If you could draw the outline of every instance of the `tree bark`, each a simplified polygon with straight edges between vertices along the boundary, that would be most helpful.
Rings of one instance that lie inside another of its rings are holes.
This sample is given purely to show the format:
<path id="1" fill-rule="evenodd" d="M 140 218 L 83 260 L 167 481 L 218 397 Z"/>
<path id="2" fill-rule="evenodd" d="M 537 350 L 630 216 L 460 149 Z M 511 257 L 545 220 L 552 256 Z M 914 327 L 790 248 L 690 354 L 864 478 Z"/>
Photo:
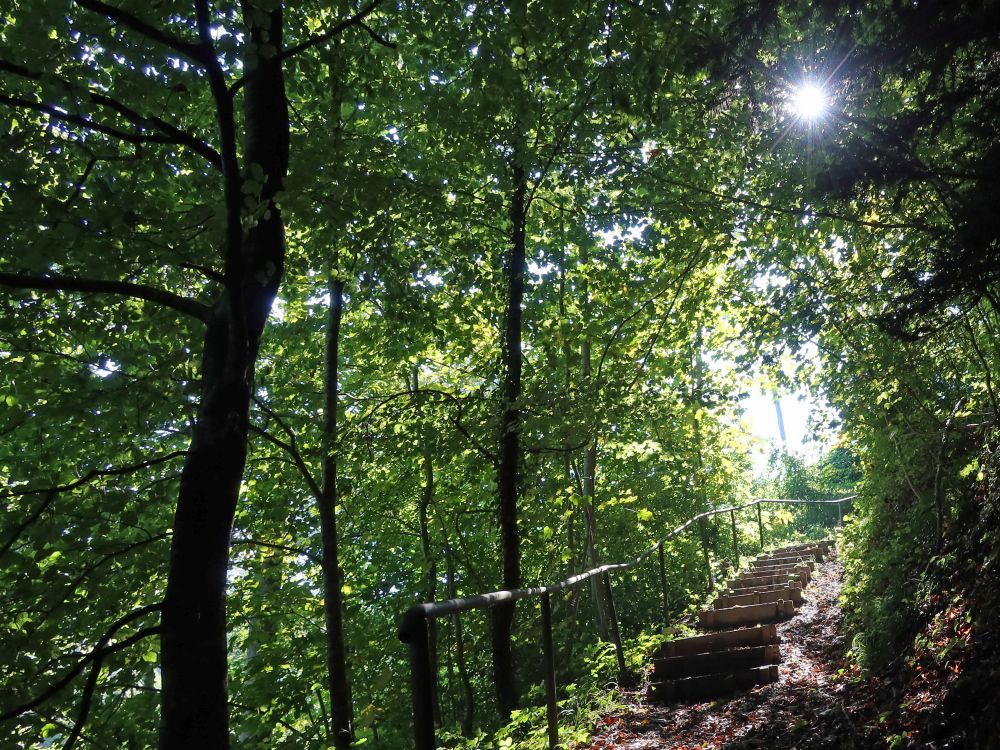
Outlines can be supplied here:
<path id="1" fill-rule="evenodd" d="M 189 750 L 193 747 L 223 750 L 229 747 L 227 668 L 226 580 L 231 530 L 246 460 L 250 402 L 260 338 L 283 273 L 285 249 L 281 210 L 271 201 L 284 182 L 288 159 L 288 117 L 282 67 L 277 59 L 261 59 L 244 92 L 245 164 L 259 164 L 267 178 L 259 198 L 270 210 L 244 230 L 240 210 L 242 179 L 237 167 L 231 110 L 225 112 L 218 100 L 221 138 L 227 155 L 223 160 L 227 221 L 224 292 L 208 318 L 201 363 L 201 398 L 181 479 L 174 519 L 167 582 L 161 621 L 161 685 L 160 750 Z M 280 48 L 282 37 L 282 13 L 280 8 L 265 14 L 270 43 Z M 248 8 L 245 19 L 251 40 L 260 43 L 261 26 Z"/>
<path id="2" fill-rule="evenodd" d="M 582 501 L 584 512 L 584 570 L 599 565 L 597 542 L 596 471 L 598 441 L 595 422 L 592 428 L 594 432 L 590 443 L 584 448 L 583 461 L 583 494 Z M 585 273 L 581 289 L 584 327 L 581 349 L 581 391 L 584 397 L 590 399 L 596 396 L 591 391 L 593 385 L 592 372 L 592 347 L 589 329 L 591 317 L 591 305 L 589 293 L 589 284 Z M 595 576 L 590 579 L 591 598 L 594 606 L 595 627 L 599 637 L 604 640 L 609 640 L 608 619 L 602 582 L 600 576 Z M 586 244 L 581 249 L 580 261 L 585 267 L 589 259 Z"/>
<path id="3" fill-rule="evenodd" d="M 461 722 L 462 732 L 465 737 L 473 737 L 476 704 L 474 693 L 466 661 L 464 635 L 460 614 L 453 614 L 452 618 L 455 641 L 455 658 L 463 692 L 463 708 Z M 458 598 L 457 587 L 455 581 L 454 557 L 450 545 L 445 535 L 444 546 L 448 595 L 451 599 Z"/>
<path id="4" fill-rule="evenodd" d="M 504 372 L 500 444 L 500 462 L 498 470 L 498 506 L 503 570 L 502 585 L 504 589 L 515 589 L 521 586 L 520 546 L 517 522 L 517 505 L 520 481 L 521 446 L 520 441 L 521 416 L 518 402 L 521 396 L 522 352 L 522 308 L 526 267 L 525 235 L 526 227 L 526 176 L 518 154 L 514 154 L 513 187 L 510 209 L 511 242 L 505 270 L 507 285 L 507 303 L 502 355 Z M 507 721 L 519 702 L 515 676 L 512 643 L 514 603 L 504 603 L 493 608 L 492 627 L 492 650 L 493 672 L 498 709 L 503 720 Z"/>
<path id="5" fill-rule="evenodd" d="M 432 550 L 428 517 L 428 513 L 435 493 L 433 459 L 430 443 L 430 433 L 423 421 L 423 413 L 418 404 L 418 413 L 420 417 L 423 483 L 418 509 L 418 519 L 422 553 L 426 568 L 425 601 L 435 601 L 437 593 L 437 567 Z M 431 669 L 432 706 L 436 725 L 442 727 L 439 670 L 438 630 L 436 618 L 430 618 L 428 623 L 429 658 Z M 413 368 L 413 394 L 418 398 L 419 387 L 418 370 Z"/>
<path id="6" fill-rule="evenodd" d="M 324 389 L 325 401 L 323 434 L 324 442 L 323 477 L 319 507 L 322 547 L 322 566 L 326 636 L 328 681 L 334 745 L 339 749 L 349 748 L 354 739 L 353 714 L 344 638 L 342 580 L 340 569 L 336 509 L 338 502 L 337 473 L 338 469 L 337 452 L 339 397 L 339 338 L 344 305 L 344 280 L 335 277 L 331 282 L 326 336 Z"/>

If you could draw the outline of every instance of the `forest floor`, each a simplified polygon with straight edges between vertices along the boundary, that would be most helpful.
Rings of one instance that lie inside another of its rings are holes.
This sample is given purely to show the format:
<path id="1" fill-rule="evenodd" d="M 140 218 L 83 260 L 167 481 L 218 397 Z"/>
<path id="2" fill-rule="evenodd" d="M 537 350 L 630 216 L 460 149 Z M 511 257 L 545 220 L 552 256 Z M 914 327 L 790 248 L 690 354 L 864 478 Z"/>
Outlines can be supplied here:
<path id="1" fill-rule="evenodd" d="M 794 618 L 778 626 L 782 651 L 780 681 L 748 691 L 731 699 L 695 704 L 660 704 L 647 702 L 643 690 L 632 695 L 626 710 L 602 718 L 592 738 L 576 750 L 749 750 L 758 748 L 772 750 L 814 750 L 886 747 L 876 726 L 860 725 L 860 716 L 872 716 L 860 684 L 852 680 L 843 661 L 845 646 L 841 632 L 842 613 L 837 601 L 841 586 L 842 565 L 834 559 L 819 567 L 807 591 L 807 598 Z"/>

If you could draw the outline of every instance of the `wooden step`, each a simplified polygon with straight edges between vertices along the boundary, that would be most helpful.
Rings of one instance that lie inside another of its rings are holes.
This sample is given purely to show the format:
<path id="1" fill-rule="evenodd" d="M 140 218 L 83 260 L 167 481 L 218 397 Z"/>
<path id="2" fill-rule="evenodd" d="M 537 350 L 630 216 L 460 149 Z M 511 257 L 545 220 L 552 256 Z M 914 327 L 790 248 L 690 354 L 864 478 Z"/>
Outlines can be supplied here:
<path id="1" fill-rule="evenodd" d="M 759 558 L 767 557 L 780 558 L 802 556 L 806 557 L 818 554 L 825 554 L 824 548 L 817 545 L 796 549 L 784 550 L 774 550 L 758 555 Z"/>
<path id="2" fill-rule="evenodd" d="M 784 576 L 799 577 L 802 581 L 804 573 L 804 581 L 807 582 L 811 580 L 811 572 L 808 566 L 802 565 L 794 565 L 792 566 L 782 566 L 759 568 L 753 568 L 747 571 L 743 571 L 741 575 L 747 577 L 772 576 Z"/>
<path id="3" fill-rule="evenodd" d="M 700 625 L 704 628 L 709 629 L 775 622 L 793 616 L 795 612 L 794 603 L 790 600 L 781 600 L 774 602 L 717 609 L 703 610 L 699 612 Z"/>
<path id="4" fill-rule="evenodd" d="M 751 593 L 739 595 L 719 595 L 712 604 L 715 609 L 722 609 L 730 607 L 775 602 L 783 599 L 790 600 L 797 606 L 801 605 L 803 601 L 802 591 L 801 587 L 785 586 L 772 591 Z"/>
<path id="5" fill-rule="evenodd" d="M 759 558 L 765 558 L 770 557 L 774 558 L 795 557 L 799 556 L 808 557 L 818 554 L 824 554 L 824 548 L 817 545 L 791 550 L 773 550 L 756 555 Z"/>
<path id="6" fill-rule="evenodd" d="M 821 548 L 826 553 L 832 548 L 834 544 L 832 540 L 822 540 L 814 542 L 810 542 L 794 545 L 787 545 L 780 548 L 780 551 L 797 551 L 808 548 L 813 547 Z"/>
<path id="7" fill-rule="evenodd" d="M 754 560 L 757 562 L 772 562 L 770 563 L 808 561 L 823 562 L 823 551 L 818 548 L 814 550 L 806 550 L 789 553 L 760 555 Z"/>
<path id="8" fill-rule="evenodd" d="M 763 665 L 776 664 L 780 661 L 780 645 L 775 644 L 733 649 L 722 652 L 695 654 L 658 659 L 654 659 L 654 679 L 673 679 L 731 672 L 735 670 L 747 669 Z"/>
<path id="9" fill-rule="evenodd" d="M 742 595 L 756 593 L 764 593 L 779 590 L 786 588 L 799 589 L 799 594 L 796 596 L 801 596 L 801 590 L 802 588 L 800 580 L 784 581 L 778 584 L 772 584 L 760 586 L 738 587 L 727 587 L 724 592 L 724 595 Z M 792 595 L 794 600 L 796 595 Z"/>
<path id="10" fill-rule="evenodd" d="M 811 572 L 815 570 L 816 566 L 815 562 L 804 560 L 790 560 L 786 561 L 756 561 L 752 563 L 749 570 L 754 573 L 774 573 L 779 574 L 797 569 L 804 569 Z"/>
<path id="11" fill-rule="evenodd" d="M 724 631 L 679 639 L 662 644 L 656 654 L 656 658 L 666 658 L 693 654 L 714 652 L 734 648 L 774 644 L 778 643 L 777 629 L 772 623 L 753 627 Z"/>
<path id="12" fill-rule="evenodd" d="M 777 584 L 787 585 L 790 580 L 799 580 L 804 587 L 809 583 L 808 573 L 794 574 L 770 575 L 763 575 L 759 576 L 751 575 L 741 575 L 732 579 L 726 584 L 730 587 L 752 587 Z"/>
<path id="13" fill-rule="evenodd" d="M 651 683 L 650 697 L 654 700 L 667 702 L 677 700 L 703 700 L 729 694 L 741 689 L 746 689 L 775 682 L 779 677 L 779 668 L 776 664 L 735 671 L 730 674 L 693 677 L 674 680 L 667 680 Z"/>

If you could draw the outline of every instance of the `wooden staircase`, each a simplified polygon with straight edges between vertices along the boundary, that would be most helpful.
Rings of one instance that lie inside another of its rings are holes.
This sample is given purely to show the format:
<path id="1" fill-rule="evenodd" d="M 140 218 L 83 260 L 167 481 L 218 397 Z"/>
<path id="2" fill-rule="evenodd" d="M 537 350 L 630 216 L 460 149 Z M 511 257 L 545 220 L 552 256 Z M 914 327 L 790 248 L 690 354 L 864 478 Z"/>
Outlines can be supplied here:
<path id="1" fill-rule="evenodd" d="M 831 540 L 787 546 L 759 556 L 728 582 L 724 591 L 714 600 L 712 608 L 699 612 L 699 624 L 708 633 L 665 643 L 655 654 L 650 689 L 651 699 L 660 701 L 705 700 L 777 681 L 781 655 L 776 623 L 791 618 L 803 600 L 803 593 L 818 565 L 828 556 L 833 545 Z"/>

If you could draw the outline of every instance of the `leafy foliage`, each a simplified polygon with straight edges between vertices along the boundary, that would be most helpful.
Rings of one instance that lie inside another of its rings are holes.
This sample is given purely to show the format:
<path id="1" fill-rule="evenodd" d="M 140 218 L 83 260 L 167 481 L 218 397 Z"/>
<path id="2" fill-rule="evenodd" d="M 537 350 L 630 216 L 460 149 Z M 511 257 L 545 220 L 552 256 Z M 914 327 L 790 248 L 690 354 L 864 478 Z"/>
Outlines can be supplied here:
<path id="1" fill-rule="evenodd" d="M 749 14 L 743 4 L 418 3 L 132 2 L 3 0 L 0 34 L 0 211 L 0 482 L 0 622 L 0 735 L 14 746 L 155 746 L 164 669 L 159 613 L 177 558 L 182 470 L 201 449 L 210 399 L 232 395 L 213 373 L 226 370 L 246 392 L 243 406 L 217 420 L 239 457 L 228 541 L 224 627 L 212 641 L 227 648 L 230 733 L 240 746 L 322 748 L 336 741 L 329 697 L 320 488 L 334 457 L 340 584 L 356 741 L 387 748 L 410 746 L 407 663 L 393 630 L 411 604 L 501 588 L 502 552 L 495 516 L 504 408 L 519 411 L 518 521 L 524 582 L 553 581 L 601 562 L 627 559 L 697 512 L 762 494 L 817 498 L 861 488 L 847 525 L 848 597 L 858 659 L 875 665 L 907 631 L 918 590 L 902 575 L 965 526 L 961 508 L 976 475 L 977 427 L 996 413 L 995 186 L 996 61 L 992 9 L 965 2 L 946 20 L 934 8 L 778 3 Z M 437 622 L 437 696 L 443 737 L 450 743 L 538 744 L 538 613 L 520 606 L 513 644 L 525 705 L 506 728 L 493 708 L 488 619 L 480 613 Z M 804 385 L 837 408 L 841 444 L 814 466 L 781 454 L 755 484 L 739 402 L 760 373 L 774 385 Z M 568 733 L 583 731 L 611 670 L 599 597 L 577 589 L 555 604 L 557 654 Z M 519 173 L 526 189 L 521 396 L 503 403 L 505 294 Z M 840 115 L 803 136 L 783 115 L 783 89 L 797 71 L 794 55 L 849 60 L 828 72 Z M 615 579 L 621 625 L 639 656 L 663 610 L 655 564 Z M 681 613 L 704 592 L 705 574 L 698 532 L 668 543 L 668 610 Z M 756 516 L 738 517 L 735 548 L 726 517 L 704 525 L 715 574 L 759 542 Z M 775 510 L 761 517 L 767 536 L 802 536 L 834 520 L 834 509 Z M 327 429 L 331 289 L 343 284 L 344 317 L 337 332 L 337 438 Z M 276 114 L 289 142 L 260 136 L 259 120 Z M 256 314 L 261 334 L 218 356 Z M 266 107 L 250 93 L 265 77 L 280 94 Z M 920 31 L 944 24 L 945 45 Z M 275 165 L 247 157 L 272 148 Z"/>

